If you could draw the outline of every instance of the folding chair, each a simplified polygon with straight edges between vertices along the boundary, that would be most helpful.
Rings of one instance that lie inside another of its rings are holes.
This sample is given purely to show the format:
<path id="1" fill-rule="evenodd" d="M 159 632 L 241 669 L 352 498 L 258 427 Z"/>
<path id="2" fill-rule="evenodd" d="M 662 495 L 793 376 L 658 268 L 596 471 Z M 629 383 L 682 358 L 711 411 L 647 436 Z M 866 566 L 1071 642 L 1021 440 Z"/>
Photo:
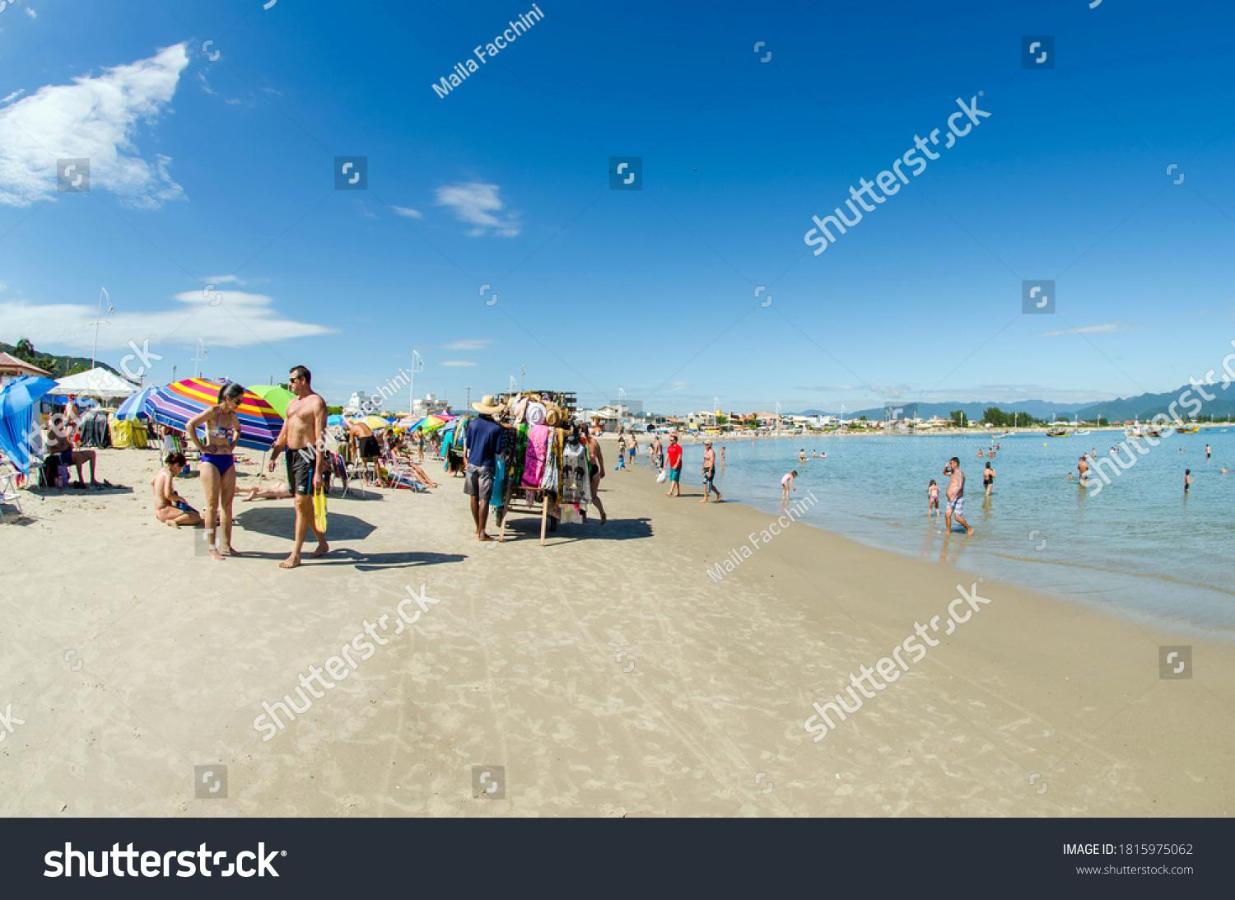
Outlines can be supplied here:
<path id="1" fill-rule="evenodd" d="M 7 460 L 0 460 L 0 505 L 7 503 L 16 507 L 19 514 L 25 515 L 21 505 L 20 491 L 17 485 L 17 480 L 20 474 Z"/>

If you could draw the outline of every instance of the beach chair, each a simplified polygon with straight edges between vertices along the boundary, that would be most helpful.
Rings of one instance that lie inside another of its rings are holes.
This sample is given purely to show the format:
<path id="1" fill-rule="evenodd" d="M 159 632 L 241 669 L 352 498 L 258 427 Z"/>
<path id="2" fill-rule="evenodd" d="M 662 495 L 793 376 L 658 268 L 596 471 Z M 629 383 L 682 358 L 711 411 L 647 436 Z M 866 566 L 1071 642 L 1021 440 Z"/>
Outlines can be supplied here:
<path id="1" fill-rule="evenodd" d="M 408 469 L 387 459 L 382 459 L 376 464 L 378 484 L 383 487 L 394 489 L 409 489 L 415 492 L 427 492 L 428 488 Z"/>
<path id="2" fill-rule="evenodd" d="M 0 459 L 0 506 L 6 503 L 15 506 L 19 514 L 25 515 L 21 505 L 20 491 L 17 482 L 20 474 L 6 459 Z"/>

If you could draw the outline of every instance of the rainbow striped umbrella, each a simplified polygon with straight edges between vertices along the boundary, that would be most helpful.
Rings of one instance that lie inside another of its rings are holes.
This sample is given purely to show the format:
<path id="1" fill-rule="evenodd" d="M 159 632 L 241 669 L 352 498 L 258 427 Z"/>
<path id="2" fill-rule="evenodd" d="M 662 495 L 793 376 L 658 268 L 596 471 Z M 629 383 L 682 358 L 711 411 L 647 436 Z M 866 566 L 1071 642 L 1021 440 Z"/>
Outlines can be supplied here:
<path id="1" fill-rule="evenodd" d="M 161 387 L 151 396 L 150 401 L 155 422 L 183 431 L 190 419 L 215 405 L 223 383 L 200 378 L 189 378 Z M 241 432 L 238 442 L 240 446 L 263 451 L 271 447 L 282 428 L 283 420 L 267 401 L 246 390 L 237 411 Z"/>

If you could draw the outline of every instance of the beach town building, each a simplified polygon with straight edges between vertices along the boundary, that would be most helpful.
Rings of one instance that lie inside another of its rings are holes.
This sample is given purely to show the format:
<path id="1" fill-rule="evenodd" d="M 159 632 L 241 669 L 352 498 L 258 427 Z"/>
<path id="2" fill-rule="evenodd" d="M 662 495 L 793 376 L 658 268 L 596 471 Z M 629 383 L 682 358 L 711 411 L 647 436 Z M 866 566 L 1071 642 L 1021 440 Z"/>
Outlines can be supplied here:
<path id="1" fill-rule="evenodd" d="M 599 423 L 604 431 L 616 431 L 621 422 L 619 418 L 617 404 L 605 405 L 592 410 L 580 410 L 577 417 L 580 422 Z"/>
<path id="2" fill-rule="evenodd" d="M 0 352 L 0 387 L 19 377 L 27 375 L 50 377 L 51 373 L 29 363 L 6 352 Z"/>
<path id="3" fill-rule="evenodd" d="M 367 412 L 380 410 L 382 406 L 382 397 L 377 394 L 372 394 L 362 391 L 358 391 L 352 393 L 345 407 L 345 411 L 363 411 Z"/>
<path id="4" fill-rule="evenodd" d="M 411 415 L 417 417 L 449 412 L 449 403 L 444 400 L 439 400 L 434 394 L 430 393 L 421 398 L 416 398 L 413 402 L 413 408 L 410 412 Z"/>

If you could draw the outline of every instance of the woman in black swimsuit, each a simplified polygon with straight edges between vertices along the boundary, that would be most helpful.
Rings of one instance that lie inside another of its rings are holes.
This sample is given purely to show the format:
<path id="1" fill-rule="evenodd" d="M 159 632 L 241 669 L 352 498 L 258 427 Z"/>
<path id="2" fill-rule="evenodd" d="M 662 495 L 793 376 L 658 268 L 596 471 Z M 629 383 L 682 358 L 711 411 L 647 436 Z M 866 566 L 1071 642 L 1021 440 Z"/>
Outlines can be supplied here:
<path id="1" fill-rule="evenodd" d="M 990 496 L 992 492 L 996 474 L 989 461 L 985 465 L 983 472 L 983 482 L 986 496 Z"/>

